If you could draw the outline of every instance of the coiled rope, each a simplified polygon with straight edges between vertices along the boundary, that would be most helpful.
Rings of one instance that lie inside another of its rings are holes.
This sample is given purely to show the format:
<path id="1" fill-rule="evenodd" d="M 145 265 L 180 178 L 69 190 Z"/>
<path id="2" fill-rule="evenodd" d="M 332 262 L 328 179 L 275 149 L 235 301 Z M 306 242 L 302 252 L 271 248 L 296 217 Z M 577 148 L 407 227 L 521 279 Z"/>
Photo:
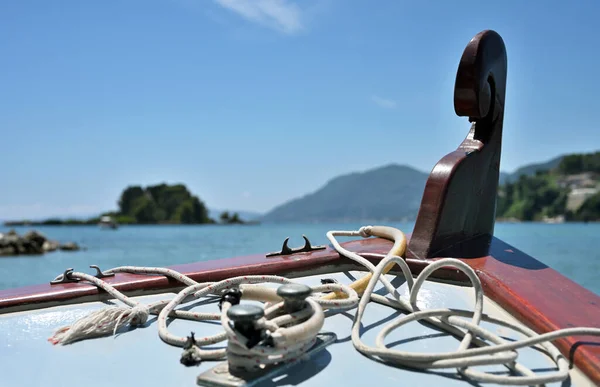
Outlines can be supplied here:
<path id="1" fill-rule="evenodd" d="M 352 341 L 355 348 L 362 353 L 399 365 L 421 369 L 457 368 L 458 372 L 472 381 L 508 385 L 535 385 L 566 380 L 569 376 L 568 361 L 550 341 L 563 337 L 581 335 L 600 336 L 600 328 L 567 328 L 539 335 L 531 329 L 483 314 L 484 292 L 480 281 L 473 269 L 463 262 L 453 258 L 441 259 L 428 265 L 414 280 L 407 263 L 401 257 L 387 254 L 376 267 L 365 258 L 342 247 L 334 236 L 355 236 L 357 232 L 331 231 L 326 235 L 336 250 L 341 254 L 368 268 L 372 272 L 359 304 L 352 328 Z M 417 297 L 422 286 L 429 276 L 440 267 L 452 267 L 461 271 L 468 277 L 475 291 L 475 304 L 474 311 L 454 309 L 437 309 L 422 311 L 417 307 Z M 456 352 L 422 354 L 396 350 L 386 347 L 385 338 L 394 330 L 409 322 L 421 320 L 425 321 L 455 336 L 463 337 Z M 384 326 L 377 337 L 375 346 L 369 346 L 361 341 L 359 327 L 366 308 L 370 300 L 394 307 L 408 314 Z M 558 371 L 540 375 L 536 374 L 526 367 L 516 362 L 518 355 L 516 349 L 533 346 L 539 344 L 545 349 L 557 366 Z M 392 269 L 394 263 L 400 266 L 408 286 L 410 297 L 408 302 L 400 297 L 389 281 L 382 275 Z M 481 320 L 507 327 L 525 335 L 526 339 L 510 342 L 479 326 Z M 475 370 L 468 367 L 495 364 L 502 364 L 521 376 L 491 374 Z M 375 235 L 395 239 L 399 237 L 398 230 L 387 227 L 368 227 L 362 227 L 358 234 Z M 394 300 L 372 293 L 377 281 L 381 281 Z M 458 317 L 472 317 L 470 322 Z M 472 344 L 481 348 L 469 348 Z"/>
<path id="2" fill-rule="evenodd" d="M 371 272 L 348 286 L 340 284 L 328 284 L 312 287 L 313 293 L 301 310 L 290 313 L 284 310 L 284 303 L 273 288 L 258 284 L 272 283 L 287 284 L 295 282 L 280 276 L 247 276 L 231 278 L 215 283 L 197 283 L 185 275 L 169 269 L 124 266 L 108 270 L 106 274 L 122 272 L 138 274 L 165 275 L 189 285 L 169 301 L 161 301 L 145 306 L 127 297 L 102 280 L 84 273 L 73 272 L 72 277 L 88 281 L 103 289 L 128 306 L 107 308 L 92 313 L 75 322 L 72 326 L 59 328 L 49 341 L 55 344 L 66 344 L 86 338 L 114 333 L 123 326 L 145 324 L 149 314 L 158 315 L 158 330 L 160 338 L 167 343 L 186 348 L 187 355 L 196 361 L 227 358 L 230 367 L 249 368 L 291 360 L 308 350 L 314 343 L 316 335 L 323 325 L 325 309 L 350 309 L 358 306 L 352 328 L 351 336 L 354 347 L 363 354 L 406 367 L 422 369 L 456 368 L 459 373 L 472 381 L 508 385 L 534 385 L 566 380 L 569 375 L 569 363 L 551 342 L 562 337 L 580 335 L 600 336 L 600 328 L 568 328 L 540 335 L 528 328 L 511 322 L 485 315 L 483 311 L 484 295 L 482 285 L 474 270 L 462 261 L 451 258 L 441 259 L 430 264 L 414 279 L 409 267 L 401 257 L 406 250 L 406 238 L 400 230 L 382 226 L 366 226 L 357 231 L 329 231 L 327 236 L 336 251 L 365 267 Z M 255 324 L 256 328 L 268 332 L 267 338 L 249 348 L 248 338 L 233 326 L 226 312 L 234 305 L 225 296 L 221 313 L 198 313 L 174 309 L 182 303 L 240 288 L 242 299 L 265 302 L 265 314 Z M 475 292 L 475 306 L 473 311 L 446 308 L 442 309 L 420 310 L 417 303 L 419 291 L 429 276 L 440 267 L 451 267 L 461 271 L 469 278 Z M 413 353 L 387 348 L 385 338 L 393 331 L 412 321 L 423 321 L 461 339 L 457 351 L 446 353 Z M 361 321 L 370 300 L 407 313 L 382 328 L 375 340 L 375 346 L 365 345 L 360 336 Z M 224 333 L 200 338 L 184 338 L 168 333 L 166 318 L 180 318 L 200 321 L 207 320 L 220 320 Z M 340 236 L 383 237 L 394 241 L 394 245 L 388 254 L 357 254 L 342 247 L 335 238 Z M 555 361 L 558 371 L 539 375 L 517 362 L 518 349 L 538 345 Z M 395 265 L 399 266 L 406 280 L 409 292 L 409 300 L 403 299 L 384 274 L 390 271 Z M 525 339 L 509 342 L 479 325 L 481 320 L 509 328 L 524 335 Z M 517 375 L 501 375 L 482 372 L 469 367 L 503 364 Z M 372 293 L 379 280 L 392 298 Z M 204 346 L 228 340 L 227 349 L 203 349 Z M 384 257 L 377 266 L 366 260 L 366 256 Z"/>
<path id="3" fill-rule="evenodd" d="M 88 274 L 77 272 L 71 273 L 71 277 L 89 281 L 129 306 L 127 307 L 108 307 L 91 313 L 78 320 L 72 325 L 59 328 L 49 340 L 53 344 L 68 344 L 84 339 L 114 334 L 118 329 L 127 325 L 136 326 L 143 325 L 150 314 L 158 315 L 158 330 L 160 338 L 168 344 L 183 347 L 189 344 L 189 338 L 177 336 L 168 331 L 167 318 L 172 317 L 199 321 L 220 320 L 225 332 L 210 336 L 195 338 L 185 354 L 191 363 L 206 360 L 217 360 L 227 357 L 231 367 L 247 369 L 294 359 L 308 350 L 315 342 L 316 336 L 324 324 L 323 309 L 333 308 L 342 310 L 354 308 L 358 303 L 358 294 L 347 285 L 333 283 L 311 287 L 313 294 L 318 295 L 322 292 L 336 292 L 342 294 L 347 298 L 330 300 L 315 298 L 308 298 L 304 308 L 292 313 L 285 313 L 284 303 L 273 288 L 255 285 L 268 283 L 281 284 L 296 283 L 284 277 L 269 275 L 259 275 L 235 277 L 218 282 L 197 283 L 185 275 L 170 269 L 126 266 L 107 270 L 105 274 L 124 272 L 138 274 L 156 274 L 168 276 L 189 285 L 169 301 L 160 301 L 147 305 L 143 305 L 126 296 L 104 281 Z M 233 304 L 225 298 L 221 313 L 199 313 L 174 309 L 179 305 L 194 299 L 200 299 L 210 295 L 221 295 L 223 291 L 240 288 L 243 300 L 265 302 L 265 317 L 257 321 L 256 329 L 265 329 L 270 333 L 268 342 L 248 348 L 248 338 L 233 327 L 227 313 Z M 226 349 L 201 349 L 205 346 L 225 341 L 229 341 Z"/>

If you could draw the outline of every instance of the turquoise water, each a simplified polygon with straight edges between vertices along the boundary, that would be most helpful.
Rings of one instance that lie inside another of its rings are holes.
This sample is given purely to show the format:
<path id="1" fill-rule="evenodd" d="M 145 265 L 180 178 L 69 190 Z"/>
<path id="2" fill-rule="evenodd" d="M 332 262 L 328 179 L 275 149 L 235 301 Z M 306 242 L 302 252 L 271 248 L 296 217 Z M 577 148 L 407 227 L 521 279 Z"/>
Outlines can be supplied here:
<path id="1" fill-rule="evenodd" d="M 290 235 L 290 247 L 303 245 L 301 234 L 307 235 L 313 244 L 328 244 L 325 233 L 330 230 L 349 230 L 358 228 L 363 224 L 312 224 L 272 225 L 266 224 L 253 226 L 129 226 L 114 230 L 103 230 L 93 226 L 85 227 L 52 226 L 35 228 L 48 237 L 62 242 L 74 241 L 88 248 L 84 251 L 74 252 L 58 251 L 39 256 L 0 258 L 0 289 L 46 283 L 69 267 L 90 272 L 89 265 L 96 264 L 105 269 L 122 265 L 161 266 L 269 252 L 279 250 L 284 239 Z M 553 224 L 522 223 L 518 224 L 497 224 L 495 235 L 517 248 L 529 254 L 595 293 L 600 295 L 600 283 L 597 279 L 600 269 L 600 224 Z M 412 233 L 413 223 L 388 224 Z M 28 231 L 29 227 L 16 227 L 19 234 Z M 0 228 L 0 233 L 8 230 Z"/>

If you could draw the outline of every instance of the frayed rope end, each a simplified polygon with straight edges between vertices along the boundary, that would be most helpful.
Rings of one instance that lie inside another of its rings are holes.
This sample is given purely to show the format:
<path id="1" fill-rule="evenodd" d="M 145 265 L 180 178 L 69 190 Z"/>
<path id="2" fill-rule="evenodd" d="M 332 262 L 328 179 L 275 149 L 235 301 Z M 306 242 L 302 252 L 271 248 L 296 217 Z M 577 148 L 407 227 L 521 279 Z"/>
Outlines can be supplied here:
<path id="1" fill-rule="evenodd" d="M 125 307 L 113 307 L 101 309 L 91 313 L 76 321 L 71 326 L 61 327 L 47 340 L 54 345 L 58 344 L 65 345 L 77 341 L 90 338 L 105 336 L 111 334 L 115 334 L 118 329 L 126 325 L 130 325 L 135 326 L 144 324 L 147 320 L 150 312 L 146 306 L 137 306 L 133 308 Z"/>

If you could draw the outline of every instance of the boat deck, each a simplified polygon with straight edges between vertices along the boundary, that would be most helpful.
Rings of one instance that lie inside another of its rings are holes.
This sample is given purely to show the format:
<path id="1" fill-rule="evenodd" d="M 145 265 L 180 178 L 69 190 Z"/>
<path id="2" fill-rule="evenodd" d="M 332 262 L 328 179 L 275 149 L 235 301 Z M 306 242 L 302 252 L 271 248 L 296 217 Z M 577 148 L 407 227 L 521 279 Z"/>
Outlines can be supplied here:
<path id="1" fill-rule="evenodd" d="M 89 387 L 119 385 L 166 386 L 191 386 L 196 384 L 196 376 L 220 362 L 207 361 L 196 367 L 185 367 L 178 362 L 183 349 L 165 344 L 158 336 L 155 316 L 151 316 L 145 326 L 111 337 L 88 340 L 65 346 L 53 346 L 47 340 L 58 327 L 68 325 L 89 312 L 107 306 L 102 302 L 91 302 L 80 304 L 59 306 L 33 311 L 8 313 L 0 316 L 0 330 L 5 333 L 0 340 L 0 360 L 3 370 L 0 386 L 71 386 L 82 383 Z M 331 385 L 366 386 L 375 381 L 379 386 L 418 385 L 440 385 L 449 386 L 478 385 L 461 379 L 454 369 L 423 372 L 390 366 L 365 357 L 353 348 L 350 335 L 354 309 L 327 317 L 323 331 L 336 332 L 338 340 L 310 360 L 296 365 L 261 385 L 283 386 L 287 385 L 322 386 Z M 455 351 L 459 343 L 455 338 L 415 322 L 411 323 L 391 334 L 387 343 L 394 342 L 405 350 L 419 352 Z M 444 307 L 472 309 L 474 297 L 472 288 L 428 281 L 420 293 L 419 300 L 421 308 L 439 308 Z M 382 327 L 398 315 L 395 310 L 372 302 L 367 308 L 363 322 L 362 336 L 365 343 L 373 345 L 375 337 Z M 213 334 L 222 331 L 218 322 L 201 323 L 175 319 L 169 326 L 171 332 L 186 337 L 192 330 L 198 335 Z M 541 373 L 555 371 L 555 365 L 543 354 L 533 349 L 519 350 L 519 361 L 536 372 Z M 310 285 L 318 285 L 321 278 L 334 278 L 343 283 L 349 283 L 365 273 L 348 272 L 306 277 L 298 280 Z M 579 371 L 573 368 L 570 379 L 563 383 L 554 383 L 547 386 L 587 386 L 594 385 Z M 516 321 L 509 314 L 492 301 L 486 298 L 484 313 Z M 218 311 L 217 303 L 212 301 L 201 305 L 197 302 L 188 304 L 196 311 Z M 141 297 L 135 298 L 144 303 L 173 298 L 173 292 Z M 507 338 L 517 339 L 521 336 L 504 328 L 481 324 Z M 387 276 L 402 294 L 407 294 L 406 285 L 401 277 Z M 506 373 L 506 367 L 496 366 L 477 368 L 486 371 Z"/>

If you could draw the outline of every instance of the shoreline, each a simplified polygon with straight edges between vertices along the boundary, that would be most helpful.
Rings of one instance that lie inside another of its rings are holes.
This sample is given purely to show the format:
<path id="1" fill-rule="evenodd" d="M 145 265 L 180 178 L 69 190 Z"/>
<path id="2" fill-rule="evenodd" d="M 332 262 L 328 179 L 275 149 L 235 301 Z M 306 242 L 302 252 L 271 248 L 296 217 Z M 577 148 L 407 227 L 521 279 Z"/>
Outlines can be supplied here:
<path id="1" fill-rule="evenodd" d="M 233 226 L 237 225 L 244 226 L 254 226 L 264 224 L 307 224 L 307 222 L 270 222 L 249 221 L 240 223 L 195 223 L 191 224 L 185 223 L 137 223 L 119 224 L 119 227 L 136 226 L 150 227 L 153 226 Z M 7 222 L 2 224 L 5 228 L 16 227 L 71 227 L 75 226 L 80 227 L 100 227 L 95 223 L 62 223 L 24 222 Z M 565 224 L 593 224 L 600 223 L 600 220 L 586 221 L 572 221 L 566 220 L 562 222 L 549 222 L 541 220 L 533 221 L 499 219 L 494 223 L 499 224 L 516 224 L 520 223 L 533 224 L 546 224 L 550 225 Z M 359 220 L 353 220 L 344 222 L 318 222 L 321 223 L 345 223 L 349 224 L 354 223 L 379 223 L 383 224 L 396 223 L 406 223 L 406 221 L 394 221 L 386 220 L 379 221 L 371 220 L 367 222 Z"/>
<path id="2" fill-rule="evenodd" d="M 161 223 L 135 223 L 119 224 L 118 227 L 135 226 L 206 226 L 222 226 L 245 225 L 257 225 L 261 224 L 260 222 L 250 221 L 237 223 L 167 223 L 169 222 Z M 67 226 L 69 227 L 73 226 L 82 227 L 99 227 L 98 223 L 54 223 L 32 222 L 6 222 L 2 225 L 7 228 L 12 227 L 63 227 Z"/>

